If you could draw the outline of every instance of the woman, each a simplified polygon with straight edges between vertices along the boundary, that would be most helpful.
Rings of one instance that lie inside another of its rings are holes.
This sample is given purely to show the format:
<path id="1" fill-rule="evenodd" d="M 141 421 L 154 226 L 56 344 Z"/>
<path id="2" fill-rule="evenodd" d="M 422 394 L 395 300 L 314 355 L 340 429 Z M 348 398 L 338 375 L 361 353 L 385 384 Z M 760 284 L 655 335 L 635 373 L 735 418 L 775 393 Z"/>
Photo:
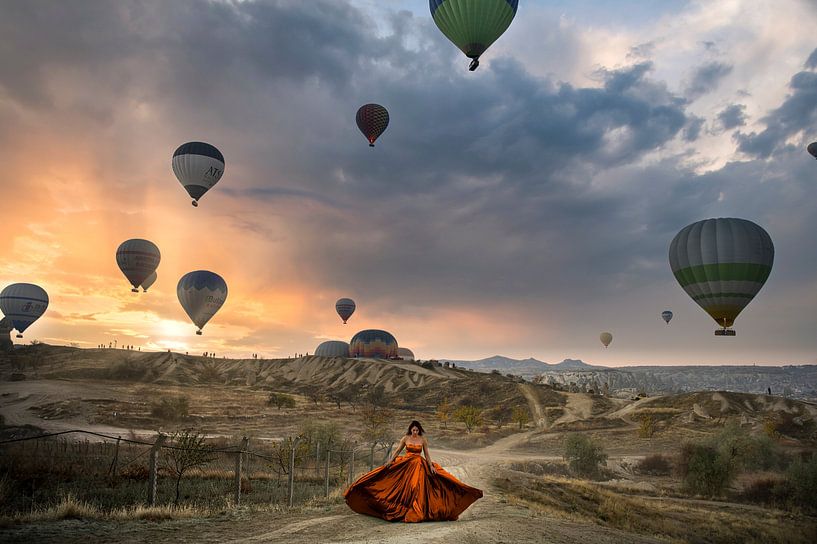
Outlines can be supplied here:
<path id="1" fill-rule="evenodd" d="M 347 489 L 344 496 L 349 507 L 356 512 L 383 518 L 390 521 L 416 522 L 438 520 L 456 520 L 461 513 L 484 494 L 481 490 L 463 484 L 431 460 L 423 428 L 418 421 L 412 421 L 394 453 L 386 464 L 362 476 Z M 407 451 L 407 455 L 397 458 L 404 447 Z M 420 455 L 421 451 L 425 453 L 425 459 Z"/>

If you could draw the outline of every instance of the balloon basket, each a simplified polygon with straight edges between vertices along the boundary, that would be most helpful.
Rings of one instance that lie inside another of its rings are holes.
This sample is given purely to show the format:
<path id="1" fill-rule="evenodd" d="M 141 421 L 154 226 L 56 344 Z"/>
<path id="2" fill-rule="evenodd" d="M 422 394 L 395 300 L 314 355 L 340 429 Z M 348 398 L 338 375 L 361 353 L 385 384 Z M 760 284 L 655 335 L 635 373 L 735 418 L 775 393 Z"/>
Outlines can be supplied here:
<path id="1" fill-rule="evenodd" d="M 476 57 L 475 59 L 473 59 L 469 66 L 469 71 L 474 71 L 478 68 L 479 64 L 479 61 Z"/>
<path id="2" fill-rule="evenodd" d="M 197 330 L 196 333 L 196 335 L 201 335 L 204 333 L 201 330 Z"/>
<path id="3" fill-rule="evenodd" d="M 721 329 L 714 332 L 715 336 L 729 336 L 731 337 L 736 336 L 736 331 L 732 329 Z"/>
<path id="4" fill-rule="evenodd" d="M 18 334 L 17 333 L 16 338 L 21 339 L 23 338 L 23 335 L 22 334 Z"/>
<path id="5" fill-rule="evenodd" d="M 198 202 L 194 200 L 194 201 L 191 202 L 191 203 L 193 207 L 198 207 Z"/>
<path id="6" fill-rule="evenodd" d="M 135 293 L 139 293 L 139 292 L 138 288 L 132 288 L 131 291 Z"/>

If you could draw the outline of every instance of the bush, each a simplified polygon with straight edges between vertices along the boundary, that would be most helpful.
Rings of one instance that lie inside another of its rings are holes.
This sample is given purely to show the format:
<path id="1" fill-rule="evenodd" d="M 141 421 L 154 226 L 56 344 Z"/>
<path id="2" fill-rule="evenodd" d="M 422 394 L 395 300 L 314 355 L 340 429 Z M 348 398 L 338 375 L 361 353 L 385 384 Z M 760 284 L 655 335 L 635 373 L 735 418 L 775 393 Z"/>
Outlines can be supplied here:
<path id="1" fill-rule="evenodd" d="M 465 405 L 459 408 L 454 412 L 453 417 L 454 421 L 459 421 L 465 424 L 467 433 L 470 433 L 475 428 L 482 426 L 484 422 L 481 412 L 477 407 Z"/>
<path id="2" fill-rule="evenodd" d="M 817 510 L 817 456 L 813 456 L 806 462 L 799 460 L 792 464 L 787 471 L 787 480 L 791 488 L 791 502 L 796 506 L 812 510 Z"/>
<path id="3" fill-rule="evenodd" d="M 564 458 L 567 462 L 572 472 L 581 476 L 594 478 L 600 476 L 602 465 L 606 466 L 607 456 L 602 447 L 592 441 L 589 437 L 579 434 L 569 434 L 565 440 L 565 451 Z"/>
<path id="4" fill-rule="evenodd" d="M 672 466 L 670 460 L 666 457 L 660 454 L 654 454 L 646 457 L 637 463 L 636 469 L 639 473 L 644 474 L 662 476 L 671 474 L 672 470 Z"/>
<path id="5" fill-rule="evenodd" d="M 154 402 L 151 407 L 151 415 L 159 419 L 167 421 L 176 421 L 182 419 L 187 418 L 189 414 L 189 399 L 183 395 L 176 397 L 164 397 L 157 403 Z"/>
<path id="6" fill-rule="evenodd" d="M 267 401 L 268 406 L 275 405 L 277 409 L 286 408 L 293 408 L 297 405 L 295 399 L 290 395 L 280 393 L 272 392 Z"/>
<path id="7" fill-rule="evenodd" d="M 790 493 L 790 487 L 788 482 L 778 477 L 763 477 L 755 480 L 745 487 L 740 497 L 745 501 L 767 505 L 782 504 L 786 502 Z"/>
<path id="8" fill-rule="evenodd" d="M 643 415 L 640 420 L 639 433 L 640 438 L 652 438 L 656 430 L 655 426 L 655 422 L 654 418 L 650 415 Z"/>
<path id="9" fill-rule="evenodd" d="M 687 491 L 697 494 L 712 496 L 722 495 L 734 479 L 735 473 L 734 464 L 730 462 L 731 458 L 720 453 L 715 447 L 703 444 L 687 443 L 682 446 L 679 464 L 679 471 Z"/>

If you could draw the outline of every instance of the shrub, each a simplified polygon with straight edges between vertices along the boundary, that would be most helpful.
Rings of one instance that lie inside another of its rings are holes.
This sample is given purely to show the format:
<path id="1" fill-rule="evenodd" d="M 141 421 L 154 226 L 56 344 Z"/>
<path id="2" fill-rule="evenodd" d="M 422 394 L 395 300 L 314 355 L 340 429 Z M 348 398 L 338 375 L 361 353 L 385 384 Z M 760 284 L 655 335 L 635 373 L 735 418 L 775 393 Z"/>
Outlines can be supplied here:
<path id="1" fill-rule="evenodd" d="M 734 465 L 729 457 L 720 453 L 715 447 L 703 444 L 687 443 L 682 446 L 680 459 L 678 468 L 686 489 L 692 493 L 711 496 L 721 495 L 731 483 L 735 475 Z"/>
<path id="2" fill-rule="evenodd" d="M 526 407 L 518 406 L 513 409 L 512 418 L 514 422 L 518 424 L 520 430 L 530 421 L 529 411 Z"/>
<path id="3" fill-rule="evenodd" d="M 639 433 L 640 438 L 652 438 L 656 430 L 655 426 L 655 422 L 654 418 L 650 415 L 643 415 L 640 420 Z"/>
<path id="4" fill-rule="evenodd" d="M 176 421 L 182 419 L 187 418 L 189 414 L 189 399 L 183 395 L 176 397 L 164 397 L 157 403 L 154 402 L 151 407 L 151 415 L 159 419 L 167 421 Z"/>
<path id="5" fill-rule="evenodd" d="M 475 428 L 483 425 L 483 418 L 481 412 L 477 407 L 466 405 L 459 408 L 454 412 L 453 417 L 456 421 L 459 421 L 465 424 L 467 433 L 470 433 Z"/>
<path id="6" fill-rule="evenodd" d="M 787 480 L 791 488 L 791 500 L 794 505 L 812 510 L 817 510 L 817 456 L 812 456 L 810 460 L 805 461 L 798 460 L 790 466 L 787 472 Z"/>
<path id="7" fill-rule="evenodd" d="M 602 465 L 606 466 L 607 456 L 602 447 L 594 442 L 588 437 L 584 435 L 574 433 L 567 436 L 565 440 L 565 450 L 564 459 L 566 460 L 571 471 L 579 475 L 587 477 L 599 477 Z"/>
<path id="8" fill-rule="evenodd" d="M 642 474 L 657 475 L 659 476 L 668 475 L 672 472 L 672 466 L 670 460 L 666 457 L 660 454 L 654 454 L 646 457 L 637 463 L 636 468 L 637 471 Z"/>
<path id="9" fill-rule="evenodd" d="M 275 405 L 279 410 L 282 408 L 293 408 L 296 406 L 296 402 L 294 398 L 290 395 L 282 393 L 272 392 L 267 401 L 268 406 Z"/>
<path id="10" fill-rule="evenodd" d="M 790 488 L 787 481 L 777 477 L 763 477 L 755 480 L 745 487 L 741 494 L 741 498 L 746 501 L 768 505 L 785 503 L 790 493 Z"/>

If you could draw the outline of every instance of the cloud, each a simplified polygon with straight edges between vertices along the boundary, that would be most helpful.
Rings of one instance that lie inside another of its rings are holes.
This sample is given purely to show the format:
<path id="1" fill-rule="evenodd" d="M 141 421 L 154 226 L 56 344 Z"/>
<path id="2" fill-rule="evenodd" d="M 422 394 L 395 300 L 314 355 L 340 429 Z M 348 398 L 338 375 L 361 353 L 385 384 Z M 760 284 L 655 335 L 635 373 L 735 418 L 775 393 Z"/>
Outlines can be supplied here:
<path id="1" fill-rule="evenodd" d="M 695 69 L 684 92 L 686 97 L 693 100 L 709 92 L 713 91 L 721 80 L 732 72 L 734 66 L 720 62 L 713 61 L 702 65 Z"/>
<path id="2" fill-rule="evenodd" d="M 734 104 L 727 107 L 717 114 L 717 118 L 723 130 L 727 130 L 746 125 L 746 106 L 742 104 Z"/>

